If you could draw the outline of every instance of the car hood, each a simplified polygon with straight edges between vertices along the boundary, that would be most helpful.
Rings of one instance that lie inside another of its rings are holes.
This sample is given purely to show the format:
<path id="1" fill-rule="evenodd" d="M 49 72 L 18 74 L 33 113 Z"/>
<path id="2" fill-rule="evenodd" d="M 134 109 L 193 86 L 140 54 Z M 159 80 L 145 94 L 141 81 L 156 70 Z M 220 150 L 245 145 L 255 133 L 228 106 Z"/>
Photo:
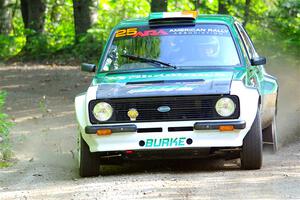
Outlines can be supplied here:
<path id="1" fill-rule="evenodd" d="M 210 70 L 200 71 L 193 71 L 184 70 L 180 71 L 168 71 L 124 73 L 102 74 L 94 79 L 94 84 L 96 88 L 96 99 L 115 98 L 143 97 L 160 96 L 170 96 L 193 95 L 230 94 L 230 88 L 233 75 L 233 71 L 223 70 L 214 71 Z"/>

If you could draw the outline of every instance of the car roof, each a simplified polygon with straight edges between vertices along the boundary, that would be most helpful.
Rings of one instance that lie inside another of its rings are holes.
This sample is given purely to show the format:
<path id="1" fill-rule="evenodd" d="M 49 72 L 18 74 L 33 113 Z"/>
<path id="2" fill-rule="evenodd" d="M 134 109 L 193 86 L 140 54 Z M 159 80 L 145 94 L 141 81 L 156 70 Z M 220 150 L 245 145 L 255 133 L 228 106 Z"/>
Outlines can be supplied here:
<path id="1" fill-rule="evenodd" d="M 195 23 L 217 23 L 226 24 L 230 26 L 231 25 L 235 22 L 235 18 L 234 17 L 229 15 L 213 14 L 201 14 L 197 16 L 195 20 Z M 141 18 L 129 19 L 123 20 L 114 28 L 122 28 L 138 26 L 144 26 L 149 25 L 150 14 L 149 17 Z M 176 18 L 174 21 L 174 24 L 176 24 Z"/>

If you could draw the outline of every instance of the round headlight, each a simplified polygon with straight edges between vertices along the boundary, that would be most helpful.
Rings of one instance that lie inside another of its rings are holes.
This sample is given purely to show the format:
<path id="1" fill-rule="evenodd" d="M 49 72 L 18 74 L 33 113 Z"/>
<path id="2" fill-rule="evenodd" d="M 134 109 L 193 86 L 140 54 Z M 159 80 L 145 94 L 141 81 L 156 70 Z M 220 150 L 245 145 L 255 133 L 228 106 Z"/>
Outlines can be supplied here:
<path id="1" fill-rule="evenodd" d="M 216 111 L 220 116 L 225 117 L 231 116 L 234 112 L 236 107 L 235 103 L 229 98 L 226 97 L 219 99 L 216 104 L 215 107 Z"/>
<path id="2" fill-rule="evenodd" d="M 101 103 L 97 103 L 94 107 L 93 110 L 93 114 L 97 120 L 102 121 L 106 121 L 110 119 L 113 113 L 113 109 L 110 104 L 109 104 L 105 102 L 99 102 Z"/>

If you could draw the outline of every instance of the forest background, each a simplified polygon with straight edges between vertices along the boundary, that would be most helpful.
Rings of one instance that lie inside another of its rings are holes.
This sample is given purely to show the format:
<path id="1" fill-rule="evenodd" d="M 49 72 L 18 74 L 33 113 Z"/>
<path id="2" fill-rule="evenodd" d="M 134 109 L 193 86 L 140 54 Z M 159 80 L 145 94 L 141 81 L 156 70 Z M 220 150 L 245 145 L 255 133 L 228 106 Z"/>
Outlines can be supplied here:
<path id="1" fill-rule="evenodd" d="M 76 64 L 85 61 L 85 62 L 96 63 L 99 58 L 106 41 L 111 30 L 120 20 L 130 18 L 143 17 L 147 17 L 150 12 L 196 10 L 202 14 L 228 14 L 233 16 L 240 20 L 246 28 L 258 49 L 260 53 L 276 55 L 284 53 L 299 55 L 300 41 L 300 0 L 167 0 L 65 0 L 0 0 L 0 62 L 37 62 L 47 64 Z"/>

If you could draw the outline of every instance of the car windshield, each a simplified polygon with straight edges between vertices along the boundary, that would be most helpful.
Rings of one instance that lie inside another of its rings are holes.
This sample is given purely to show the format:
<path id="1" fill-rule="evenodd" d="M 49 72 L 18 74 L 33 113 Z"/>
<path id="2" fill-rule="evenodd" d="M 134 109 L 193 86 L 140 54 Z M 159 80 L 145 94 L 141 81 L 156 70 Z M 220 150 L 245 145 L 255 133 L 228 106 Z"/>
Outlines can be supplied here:
<path id="1" fill-rule="evenodd" d="M 198 24 L 194 26 L 172 26 L 152 28 L 148 26 L 127 28 L 117 30 L 101 71 L 113 71 L 140 70 L 152 68 L 171 68 L 176 69 L 176 67 L 184 68 L 193 67 L 205 67 L 236 66 L 240 65 L 239 57 L 228 27 L 224 25 L 208 24 Z"/>

